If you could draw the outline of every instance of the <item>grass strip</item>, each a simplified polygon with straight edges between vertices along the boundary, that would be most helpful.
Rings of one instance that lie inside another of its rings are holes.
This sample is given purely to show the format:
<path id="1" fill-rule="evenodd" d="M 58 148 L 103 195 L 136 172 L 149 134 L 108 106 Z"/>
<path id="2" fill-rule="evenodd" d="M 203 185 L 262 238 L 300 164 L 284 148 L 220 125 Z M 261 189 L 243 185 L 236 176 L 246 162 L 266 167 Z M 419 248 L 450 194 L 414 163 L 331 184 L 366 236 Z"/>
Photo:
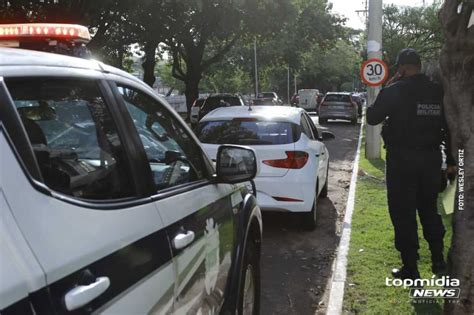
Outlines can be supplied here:
<path id="1" fill-rule="evenodd" d="M 392 278 L 390 272 L 392 268 L 400 266 L 399 252 L 394 248 L 394 234 L 387 207 L 385 179 L 385 151 L 381 152 L 384 159 L 370 160 L 365 159 L 365 140 L 362 145 L 361 152 L 354 213 L 352 220 L 352 228 L 347 270 L 347 280 L 345 288 L 344 309 L 344 314 L 442 314 L 443 299 L 412 300 L 409 296 L 409 290 L 398 287 L 387 287 L 385 281 L 386 277 Z M 419 268 L 422 278 L 430 279 L 432 275 L 430 254 L 427 242 L 423 239 L 421 226 L 418 221 L 420 244 L 420 252 Z M 452 233 L 450 216 L 444 216 L 443 220 L 447 231 L 445 238 L 446 254 L 450 243 Z"/>

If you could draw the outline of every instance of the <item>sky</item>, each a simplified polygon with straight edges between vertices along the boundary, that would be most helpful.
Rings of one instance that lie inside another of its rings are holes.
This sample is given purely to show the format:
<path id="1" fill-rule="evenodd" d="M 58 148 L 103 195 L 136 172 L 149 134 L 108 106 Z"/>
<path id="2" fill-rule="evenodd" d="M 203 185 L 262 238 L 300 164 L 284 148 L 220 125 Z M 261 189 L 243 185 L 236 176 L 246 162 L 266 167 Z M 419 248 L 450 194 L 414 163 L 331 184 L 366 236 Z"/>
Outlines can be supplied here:
<path id="1" fill-rule="evenodd" d="M 360 29 L 364 29 L 364 18 L 363 14 L 358 14 L 356 10 L 365 10 L 365 0 L 329 0 L 329 2 L 333 3 L 333 12 L 337 13 L 346 17 L 348 20 L 346 24 L 347 26 Z M 423 4 L 423 0 L 383 0 L 383 4 L 392 4 L 404 6 L 420 6 Z M 425 0 L 426 5 L 430 4 L 434 2 L 434 0 Z"/>

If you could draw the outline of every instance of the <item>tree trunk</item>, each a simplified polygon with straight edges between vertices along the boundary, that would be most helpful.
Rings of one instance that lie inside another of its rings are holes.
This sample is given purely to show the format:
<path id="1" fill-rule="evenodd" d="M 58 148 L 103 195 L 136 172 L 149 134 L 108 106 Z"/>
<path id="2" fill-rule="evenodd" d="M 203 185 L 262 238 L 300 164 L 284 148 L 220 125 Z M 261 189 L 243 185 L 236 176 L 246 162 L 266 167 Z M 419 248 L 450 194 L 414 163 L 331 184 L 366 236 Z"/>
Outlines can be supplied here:
<path id="1" fill-rule="evenodd" d="M 467 27 L 474 5 L 472 0 L 465 1 L 462 10 L 458 13 L 459 0 L 446 0 L 440 12 L 440 18 L 444 29 L 445 41 L 440 58 L 443 84 L 445 92 L 444 101 L 446 116 L 451 134 L 453 155 L 458 161 L 458 194 L 453 221 L 453 237 L 448 259 L 452 278 L 460 279 L 460 295 L 458 299 L 445 303 L 445 314 L 474 314 L 474 127 L 474 26 Z M 464 191 L 462 191 L 461 179 L 464 179 Z M 464 206 L 460 204 L 464 197 Z"/>
<path id="2" fill-rule="evenodd" d="M 159 43 L 152 41 L 146 43 L 144 49 L 145 55 L 145 59 L 143 63 L 142 62 L 142 67 L 144 71 L 144 74 L 143 81 L 151 87 L 152 87 L 155 82 L 155 77 L 154 72 L 155 74 L 156 56 L 156 49 Z"/>
<path id="3" fill-rule="evenodd" d="M 185 82 L 185 92 L 186 100 L 187 112 L 187 116 L 186 120 L 189 120 L 192 105 L 194 102 L 199 96 L 199 84 L 201 79 L 201 75 L 189 75 L 188 73 L 187 79 Z"/>

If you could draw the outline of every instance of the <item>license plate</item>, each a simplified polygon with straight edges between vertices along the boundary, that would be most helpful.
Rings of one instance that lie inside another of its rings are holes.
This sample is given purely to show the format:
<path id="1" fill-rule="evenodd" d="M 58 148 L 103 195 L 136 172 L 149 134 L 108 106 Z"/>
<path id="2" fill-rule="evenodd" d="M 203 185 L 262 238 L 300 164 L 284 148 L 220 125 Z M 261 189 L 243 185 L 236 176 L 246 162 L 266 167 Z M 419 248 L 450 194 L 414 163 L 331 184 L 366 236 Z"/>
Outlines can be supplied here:
<path id="1" fill-rule="evenodd" d="M 15 47 L 15 48 L 20 46 L 19 41 L 11 40 L 3 40 L 5 41 L 0 40 L 0 47 Z"/>
<path id="2" fill-rule="evenodd" d="M 331 106 L 330 109 L 337 110 L 345 110 L 345 106 Z"/>

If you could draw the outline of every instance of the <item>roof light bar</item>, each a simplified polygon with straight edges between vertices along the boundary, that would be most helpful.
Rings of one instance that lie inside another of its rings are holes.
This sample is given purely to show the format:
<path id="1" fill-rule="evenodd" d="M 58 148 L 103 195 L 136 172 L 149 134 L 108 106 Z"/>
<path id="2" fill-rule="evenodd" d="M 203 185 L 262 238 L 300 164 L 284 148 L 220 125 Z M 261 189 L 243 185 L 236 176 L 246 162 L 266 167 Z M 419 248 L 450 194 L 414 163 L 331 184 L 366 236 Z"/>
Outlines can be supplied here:
<path id="1" fill-rule="evenodd" d="M 91 37 L 88 28 L 84 26 L 71 24 L 43 23 L 27 23 L 23 24 L 0 24 L 0 40 L 6 39 L 11 40 L 32 39 L 36 38 L 51 39 L 61 39 L 74 41 L 78 41 L 86 43 L 90 41 Z"/>

